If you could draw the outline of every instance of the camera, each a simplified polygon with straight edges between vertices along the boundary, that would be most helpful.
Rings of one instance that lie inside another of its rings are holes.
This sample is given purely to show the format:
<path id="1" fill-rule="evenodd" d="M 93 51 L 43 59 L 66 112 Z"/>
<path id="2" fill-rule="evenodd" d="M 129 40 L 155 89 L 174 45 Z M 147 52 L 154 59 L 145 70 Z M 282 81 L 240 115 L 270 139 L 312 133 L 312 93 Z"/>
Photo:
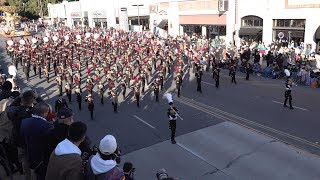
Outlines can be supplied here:
<path id="1" fill-rule="evenodd" d="M 156 174 L 157 179 L 160 180 L 164 180 L 168 178 L 168 174 L 167 174 L 165 169 L 160 169 Z"/>

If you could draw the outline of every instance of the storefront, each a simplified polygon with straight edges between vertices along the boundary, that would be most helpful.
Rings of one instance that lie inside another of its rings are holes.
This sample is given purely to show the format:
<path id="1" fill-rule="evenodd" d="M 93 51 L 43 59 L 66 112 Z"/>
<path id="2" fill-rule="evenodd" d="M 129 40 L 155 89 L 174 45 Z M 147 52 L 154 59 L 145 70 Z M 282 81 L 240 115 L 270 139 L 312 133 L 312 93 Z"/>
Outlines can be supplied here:
<path id="1" fill-rule="evenodd" d="M 301 44 L 300 43 L 305 41 L 304 37 L 305 35 L 305 28 L 306 20 L 304 19 L 274 19 L 273 22 L 273 40 L 279 40 L 279 33 L 282 34 L 283 32 L 283 37 L 281 37 L 282 40 L 290 42 L 294 42 L 297 45 Z"/>
<path id="2" fill-rule="evenodd" d="M 71 18 L 72 26 L 80 26 L 81 24 L 81 12 L 71 12 Z"/>
<path id="3" fill-rule="evenodd" d="M 128 17 L 129 23 L 129 25 L 134 26 L 138 26 L 139 24 L 138 19 L 140 20 L 140 25 L 141 25 L 143 30 L 149 30 L 150 16 L 141 16 L 138 18 L 138 16 L 130 16 L 132 17 Z"/>
<path id="4" fill-rule="evenodd" d="M 213 39 L 217 37 L 224 36 L 226 36 L 226 26 L 224 25 L 188 25 L 182 25 L 183 30 L 183 34 L 184 33 L 190 36 L 191 35 L 193 34 L 202 35 L 206 34 L 206 38 L 210 38 Z M 204 28 L 206 32 L 204 34 L 203 30 Z"/>
<path id="5" fill-rule="evenodd" d="M 179 16 L 179 20 L 180 24 L 183 29 L 183 33 L 190 35 L 194 33 L 198 35 L 202 35 L 206 37 L 207 38 L 214 38 L 222 36 L 226 36 L 226 26 L 225 24 L 226 20 L 226 16 L 224 15 L 219 16 L 219 15 L 212 14 L 210 15 L 181 15 Z"/>
<path id="6" fill-rule="evenodd" d="M 93 22 L 94 27 L 107 27 L 107 15 L 106 11 L 102 10 L 98 10 L 100 11 L 95 11 L 91 12 L 91 15 Z"/>
<path id="7" fill-rule="evenodd" d="M 241 26 L 239 32 L 239 37 L 243 40 L 248 41 L 246 42 L 258 41 L 256 42 L 262 41 L 263 27 L 263 19 L 257 16 L 246 16 L 242 18 L 241 19 Z"/>

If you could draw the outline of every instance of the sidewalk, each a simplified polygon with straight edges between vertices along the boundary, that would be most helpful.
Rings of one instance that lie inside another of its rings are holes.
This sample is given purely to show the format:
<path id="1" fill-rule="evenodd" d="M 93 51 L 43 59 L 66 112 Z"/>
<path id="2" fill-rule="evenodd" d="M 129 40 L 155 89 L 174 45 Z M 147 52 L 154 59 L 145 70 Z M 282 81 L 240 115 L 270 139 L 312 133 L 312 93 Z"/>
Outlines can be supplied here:
<path id="1" fill-rule="evenodd" d="M 127 154 L 122 158 L 122 162 L 129 161 L 133 162 L 136 168 L 135 179 L 156 179 L 155 173 L 161 168 L 165 168 L 170 176 L 176 177 L 180 180 L 227 180 L 231 179 L 244 180 L 256 179 L 263 180 L 318 180 L 320 177 L 320 157 L 308 153 L 282 143 L 230 122 L 223 122 L 223 123 L 177 137 L 177 144 L 173 145 L 167 141 Z"/>

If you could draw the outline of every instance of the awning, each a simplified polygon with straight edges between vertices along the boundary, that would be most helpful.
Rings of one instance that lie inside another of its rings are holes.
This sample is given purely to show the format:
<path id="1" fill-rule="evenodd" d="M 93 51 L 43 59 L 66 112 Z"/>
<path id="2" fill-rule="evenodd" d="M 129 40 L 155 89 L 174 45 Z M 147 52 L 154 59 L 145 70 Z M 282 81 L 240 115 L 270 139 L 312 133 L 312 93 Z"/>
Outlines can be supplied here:
<path id="1" fill-rule="evenodd" d="M 316 40 L 320 40 L 320 26 L 319 26 L 316 31 L 315 34 L 315 38 Z"/>
<path id="2" fill-rule="evenodd" d="M 162 19 L 162 21 L 158 24 L 157 28 L 158 27 L 162 29 L 164 29 L 165 25 L 166 27 L 168 23 L 168 19 Z"/>
<path id="3" fill-rule="evenodd" d="M 240 35 L 256 35 L 260 33 L 262 33 L 263 28 L 249 27 L 242 27 L 241 29 L 240 27 L 239 34 Z"/>

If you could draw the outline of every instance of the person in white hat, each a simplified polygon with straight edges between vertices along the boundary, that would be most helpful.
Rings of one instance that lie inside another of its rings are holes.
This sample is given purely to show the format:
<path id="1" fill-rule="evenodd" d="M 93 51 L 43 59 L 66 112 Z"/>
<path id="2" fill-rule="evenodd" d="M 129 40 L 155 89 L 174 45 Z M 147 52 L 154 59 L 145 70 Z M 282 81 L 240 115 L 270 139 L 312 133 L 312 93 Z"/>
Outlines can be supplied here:
<path id="1" fill-rule="evenodd" d="M 123 170 L 121 169 L 117 166 L 120 162 L 120 152 L 117 146 L 117 143 L 115 137 L 111 135 L 106 135 L 100 142 L 97 154 L 90 158 L 87 164 L 86 169 L 87 174 L 86 175 L 86 180 L 124 180 L 125 178 Z"/>

